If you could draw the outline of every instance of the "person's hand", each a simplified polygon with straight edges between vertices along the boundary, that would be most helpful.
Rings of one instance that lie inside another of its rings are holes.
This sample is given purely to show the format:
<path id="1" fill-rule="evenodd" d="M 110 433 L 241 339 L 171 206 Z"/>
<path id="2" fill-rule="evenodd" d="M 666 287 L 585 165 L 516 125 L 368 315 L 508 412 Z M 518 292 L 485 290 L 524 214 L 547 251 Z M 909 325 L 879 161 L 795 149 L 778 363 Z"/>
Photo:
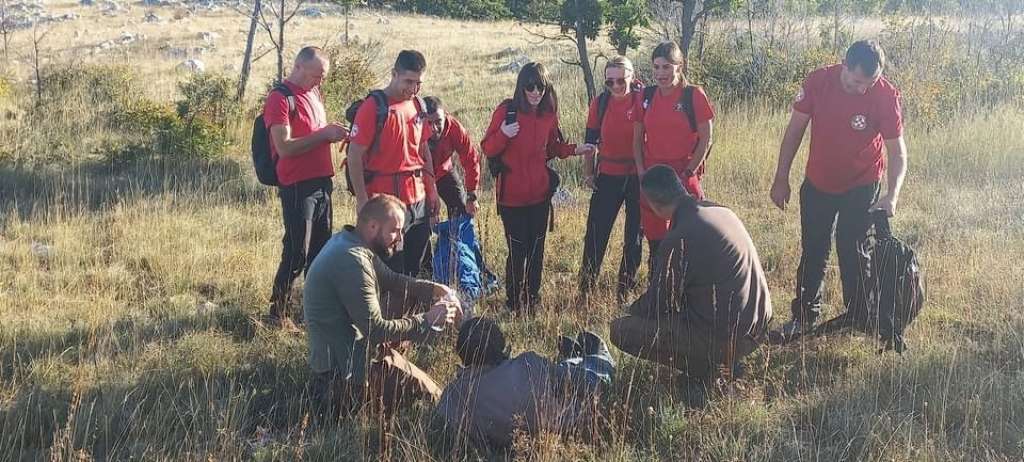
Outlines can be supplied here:
<path id="1" fill-rule="evenodd" d="M 596 189 L 595 176 L 591 174 L 592 175 L 586 175 L 584 179 L 584 183 L 586 187 L 592 190 L 596 191 Z"/>
<path id="2" fill-rule="evenodd" d="M 597 147 L 591 144 L 584 143 L 584 144 L 577 145 L 575 152 L 576 155 L 595 155 L 597 151 Z"/>
<path id="3" fill-rule="evenodd" d="M 889 195 L 886 195 L 880 199 L 874 204 L 869 208 L 869 212 L 880 210 L 884 210 L 888 217 L 893 217 L 895 214 L 896 207 L 898 199 Z"/>
<path id="4" fill-rule="evenodd" d="M 475 199 L 469 199 L 466 203 L 466 212 L 470 217 L 474 217 L 477 213 L 478 209 L 477 202 Z"/>
<path id="5" fill-rule="evenodd" d="M 332 143 L 339 142 L 348 137 L 349 132 L 347 128 L 337 123 L 331 123 L 321 129 L 326 140 Z"/>
<path id="6" fill-rule="evenodd" d="M 428 312 L 424 316 L 425 322 L 432 328 L 436 330 L 442 330 L 444 326 L 453 324 L 459 315 L 461 310 L 457 303 L 453 303 L 449 301 L 443 300 L 434 304 Z"/>
<path id="7" fill-rule="evenodd" d="M 790 199 L 791 191 L 788 179 L 784 178 L 776 178 L 774 181 L 770 191 L 770 197 L 773 203 L 781 210 L 785 210 Z"/>
<path id="8" fill-rule="evenodd" d="M 440 200 L 437 194 L 436 193 L 432 194 L 427 194 L 427 213 L 430 219 L 430 226 L 432 227 L 437 224 L 439 216 L 440 208 Z"/>
<path id="9" fill-rule="evenodd" d="M 507 124 L 507 122 L 502 122 L 502 124 L 500 127 L 501 132 L 508 138 L 512 138 L 516 137 L 519 132 L 520 128 L 520 123 L 516 122 L 512 124 Z"/>

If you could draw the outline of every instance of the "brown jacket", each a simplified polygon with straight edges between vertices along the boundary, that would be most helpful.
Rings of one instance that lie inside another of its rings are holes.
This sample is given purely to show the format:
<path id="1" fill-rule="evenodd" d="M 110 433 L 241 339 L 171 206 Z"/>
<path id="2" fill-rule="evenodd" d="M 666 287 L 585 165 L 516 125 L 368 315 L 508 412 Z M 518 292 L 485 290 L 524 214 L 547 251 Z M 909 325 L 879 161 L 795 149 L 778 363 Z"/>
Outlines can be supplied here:
<path id="1" fill-rule="evenodd" d="M 713 334 L 724 339 L 746 336 L 753 340 L 763 338 L 772 315 L 772 306 L 767 284 L 757 251 L 748 232 L 737 216 L 729 208 L 708 202 L 699 202 L 695 206 L 681 205 L 675 212 L 671 228 L 657 250 L 649 290 L 629 307 L 629 312 L 636 316 L 656 319 L 667 313 L 674 313 L 689 321 L 707 325 Z"/>

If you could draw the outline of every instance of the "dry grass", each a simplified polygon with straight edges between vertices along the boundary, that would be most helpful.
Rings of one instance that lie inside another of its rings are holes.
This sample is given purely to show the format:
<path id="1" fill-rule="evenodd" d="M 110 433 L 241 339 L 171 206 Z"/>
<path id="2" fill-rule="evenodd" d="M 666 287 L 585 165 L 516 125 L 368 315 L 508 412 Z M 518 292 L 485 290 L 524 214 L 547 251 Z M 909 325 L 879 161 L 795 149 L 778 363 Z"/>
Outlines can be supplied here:
<path id="1" fill-rule="evenodd" d="M 111 178 L 107 172 L 78 166 L 61 170 L 0 164 L 0 429 L 0 460 L 164 460 L 361 460 L 381 457 L 373 424 L 363 420 L 323 426 L 307 422 L 302 394 L 307 374 L 304 339 L 253 328 L 248 318 L 263 311 L 279 253 L 279 207 L 272 192 L 254 184 L 241 142 L 224 161 L 139 164 Z M 522 460 L 1020 460 L 1024 455 L 1024 208 L 1022 110 L 1008 107 L 924 133 L 908 120 L 911 172 L 896 228 L 922 255 L 929 288 L 928 310 L 911 330 L 912 351 L 903 356 L 874 354 L 875 345 L 857 336 L 809 342 L 782 349 L 765 347 L 751 358 L 741 394 L 698 411 L 685 408 L 672 374 L 619 355 L 621 369 L 599 434 L 585 441 L 545 438 L 521 448 Z M 493 106 L 509 92 L 514 75 L 495 71 L 509 60 L 496 54 L 508 46 L 524 49 L 530 57 L 553 64 L 564 103 L 562 119 L 574 138 L 582 130 L 580 80 L 556 60 L 570 49 L 554 44 L 530 45 L 528 35 L 512 23 L 464 23 L 417 17 L 391 17 L 387 25 L 362 12 L 356 16 L 354 33 L 383 40 L 385 59 L 404 46 L 421 48 L 431 64 L 426 93 L 441 93 L 478 137 Z M 780 212 L 768 206 L 767 191 L 784 116 L 765 111 L 738 109 L 718 116 L 718 142 L 706 185 L 710 196 L 734 208 L 750 229 L 768 271 L 779 322 L 785 319 L 798 252 L 797 212 Z M 220 32 L 217 49 L 202 57 L 210 70 L 238 64 L 246 19 L 235 13 L 201 15 L 160 27 L 137 24 L 146 10 L 134 4 L 126 17 L 107 18 L 65 2 L 51 7 L 91 15 L 56 27 L 47 41 L 57 59 L 131 63 L 152 98 L 173 99 L 177 60 L 159 56 L 159 44 L 188 45 L 202 31 Z M 553 354 L 555 334 L 586 326 L 607 334 L 607 321 L 618 314 L 610 292 L 603 292 L 590 307 L 574 306 L 573 298 L 587 208 L 586 193 L 573 189 L 576 199 L 558 210 L 559 225 L 550 240 L 543 292 L 548 310 L 531 319 L 513 319 L 502 312 L 500 299 L 487 299 L 481 311 L 500 318 L 517 352 L 533 349 Z M 430 452 L 434 442 L 424 429 L 427 409 L 416 408 L 400 416 L 389 457 L 399 461 L 474 458 L 480 454 Z M 443 383 L 454 374 L 456 359 L 446 337 L 432 349 L 419 349 L 414 359 Z M 500 226 L 488 197 L 479 223 L 490 263 L 499 268 L 504 256 Z M 320 43 L 336 38 L 342 19 L 325 18 L 295 24 L 302 43 Z M 126 52 L 95 56 L 81 52 L 126 30 L 148 36 Z M 259 62 L 250 95 L 262 89 L 273 66 L 270 56 Z M 337 193 L 336 223 L 352 222 L 350 197 Z M 835 313 L 837 280 L 831 267 L 826 299 Z M 605 262 L 617 262 L 620 252 L 613 245 Z M 0 123 L 30 131 L 17 118 Z M 14 50 L 27 43 L 25 33 L 15 36 Z M 602 281 L 610 284 L 612 273 L 606 263 Z"/>

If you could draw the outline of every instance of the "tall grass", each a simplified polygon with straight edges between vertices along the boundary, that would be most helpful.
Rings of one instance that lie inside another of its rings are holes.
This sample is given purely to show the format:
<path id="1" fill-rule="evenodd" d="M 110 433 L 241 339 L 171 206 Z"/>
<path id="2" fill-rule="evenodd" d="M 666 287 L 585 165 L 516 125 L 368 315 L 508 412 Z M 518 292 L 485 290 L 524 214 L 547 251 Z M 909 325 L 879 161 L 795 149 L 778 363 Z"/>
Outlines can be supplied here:
<path id="1" fill-rule="evenodd" d="M 429 409 L 421 405 L 402 413 L 389 433 L 390 446 L 384 452 L 377 424 L 366 416 L 343 422 L 319 422 L 309 417 L 305 339 L 255 327 L 249 318 L 263 312 L 279 254 L 280 208 L 273 192 L 256 184 L 249 170 L 241 131 L 227 158 L 143 162 L 115 170 L 93 162 L 76 162 L 75 141 L 88 134 L 40 130 L 19 117 L 0 122 L 2 137 L 55 137 L 69 148 L 52 154 L 67 161 L 43 165 L 7 159 L 0 167 L 0 460 L 375 460 L 464 460 L 492 456 L 462 448 L 448 455 L 427 430 Z M 910 173 L 895 229 L 921 252 L 930 295 L 925 313 L 910 331 L 911 351 L 903 356 L 877 355 L 873 341 L 846 336 L 757 351 L 747 362 L 748 372 L 737 395 L 697 410 L 686 407 L 673 373 L 616 353 L 621 366 L 595 435 L 572 439 L 544 438 L 519 444 L 516 457 L 527 460 L 1020 460 L 1024 455 L 1024 213 L 1023 110 L 1008 104 L 981 115 L 954 118 L 941 128 L 927 130 L 908 119 Z M 495 105 L 511 90 L 514 74 L 496 70 L 509 61 L 498 52 L 511 45 L 533 58 L 552 64 L 570 48 L 562 44 L 529 44 L 529 37 L 510 23 L 469 23 L 417 17 L 392 18 L 388 25 L 360 16 L 355 29 L 384 38 L 384 57 L 415 42 L 430 59 L 426 92 L 442 94 L 478 139 Z M 769 109 L 736 107 L 717 114 L 717 142 L 707 178 L 708 195 L 734 208 L 748 227 L 764 261 L 779 322 L 785 320 L 799 248 L 797 214 L 772 209 L 766 197 L 785 115 Z M 611 292 L 613 272 L 606 263 L 597 298 L 587 306 L 576 306 L 574 294 L 589 196 L 573 186 L 573 199 L 558 208 L 558 226 L 550 239 L 543 290 L 546 310 L 531 319 L 504 314 L 500 297 L 486 299 L 479 311 L 498 318 L 516 352 L 534 350 L 553 355 L 555 335 L 585 326 L 607 335 L 607 322 L 619 313 Z M 562 103 L 561 120 L 572 138 L 579 138 L 583 119 L 582 87 L 571 67 L 553 64 Z M 457 360 L 448 335 L 411 358 L 444 384 L 454 375 Z M 492 200 L 485 195 L 479 227 L 490 266 L 500 268 L 506 251 Z M 173 88 L 180 77 L 165 73 L 174 63 L 144 55 L 133 57 L 140 79 L 152 78 L 154 88 Z M 308 41 L 328 34 L 337 19 L 309 22 L 295 34 Z M 840 298 L 835 268 L 829 267 L 826 312 L 835 314 Z M 335 194 L 336 223 L 352 222 L 352 200 L 344 193 Z M 182 28 L 210 28 L 236 17 L 198 17 Z M 224 38 L 224 48 L 240 49 L 239 33 Z M 86 115 L 94 108 L 83 105 L 64 108 L 65 113 Z M 220 50 L 208 60 L 234 61 L 231 52 Z M 617 262 L 621 250 L 613 243 L 605 262 Z M 96 35 L 116 30 L 117 22 L 106 22 Z M 570 173 L 578 160 L 560 163 Z"/>

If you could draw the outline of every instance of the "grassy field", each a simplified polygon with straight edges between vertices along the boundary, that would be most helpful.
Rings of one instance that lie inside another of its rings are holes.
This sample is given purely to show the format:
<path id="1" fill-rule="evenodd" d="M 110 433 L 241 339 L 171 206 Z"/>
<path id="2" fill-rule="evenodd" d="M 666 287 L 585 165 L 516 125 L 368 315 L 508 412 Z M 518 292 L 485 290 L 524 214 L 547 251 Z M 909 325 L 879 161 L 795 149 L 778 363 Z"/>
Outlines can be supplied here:
<path id="1" fill-rule="evenodd" d="M 280 249 L 279 205 L 272 190 L 257 185 L 247 162 L 244 122 L 226 159 L 138 163 L 115 173 L 92 162 L 80 147 L 92 133 L 41 133 L 24 118 L 27 87 L 1 99 L 0 144 L 17 147 L 24 138 L 63 137 L 66 150 L 50 153 L 61 161 L 39 166 L 9 153 L 0 170 L 0 460 L 378 460 L 462 460 L 490 456 L 466 451 L 439 452 L 424 428 L 429 409 L 419 406 L 399 416 L 387 454 L 382 453 L 375 423 L 366 417 L 329 426 L 311 423 L 303 395 L 307 374 L 305 339 L 255 327 L 249 317 L 263 313 Z M 515 457 L 522 460 L 1017 460 L 1024 458 L 1024 158 L 1024 109 L 1007 105 L 982 115 L 957 117 L 929 132 L 907 120 L 910 172 L 894 227 L 921 254 L 929 291 L 926 311 L 909 332 L 911 350 L 905 355 L 876 355 L 876 344 L 861 337 L 840 337 L 762 349 L 749 358 L 739 394 L 698 409 L 686 408 L 673 374 L 619 354 L 619 376 L 596 434 L 575 441 L 548 437 L 519 445 Z M 478 138 L 493 107 L 510 92 L 515 74 L 498 69 L 509 62 L 508 47 L 553 66 L 563 103 L 561 120 L 574 139 L 582 132 L 584 90 L 573 70 L 557 61 L 572 52 L 568 44 L 539 43 L 514 23 L 474 23 L 357 13 L 353 33 L 382 40 L 383 66 L 399 48 L 421 48 L 430 63 L 424 92 L 442 94 Z M 200 57 L 210 69 L 232 72 L 239 64 L 247 20 L 235 12 L 204 13 L 162 25 L 141 23 L 145 9 L 134 3 L 126 14 L 110 18 L 68 2 L 46 4 L 52 11 L 76 11 L 83 17 L 53 27 L 45 42 L 48 60 L 130 64 L 150 97 L 170 101 L 183 74 L 173 70 L 181 59 L 164 56 L 161 45 L 196 46 L 200 31 L 218 32 L 216 46 Z M 785 115 L 751 105 L 718 113 L 717 142 L 706 185 L 709 197 L 732 207 L 747 224 L 767 270 L 779 324 L 786 320 L 799 249 L 797 210 L 779 212 L 766 197 Z M 588 306 L 575 306 L 574 291 L 586 218 L 587 193 L 573 187 L 573 198 L 558 208 L 558 228 L 550 238 L 543 293 L 547 310 L 530 319 L 508 317 L 499 298 L 485 300 L 481 312 L 501 319 L 516 353 L 532 349 L 553 355 L 555 335 L 585 326 L 607 335 L 607 322 L 620 312 L 609 289 Z M 454 375 L 457 360 L 448 335 L 412 358 L 443 384 Z M 291 31 L 295 46 L 337 40 L 341 18 L 299 19 Z M 492 199 L 486 194 L 479 225 L 489 261 L 500 269 L 505 250 Z M 90 54 L 88 50 L 127 31 L 146 37 L 116 51 Z M 269 56 L 258 62 L 249 99 L 267 85 L 274 64 Z M 335 223 L 353 222 L 351 197 L 336 192 Z M 840 298 L 834 264 L 828 273 L 827 312 L 835 315 Z M 611 246 L 602 280 L 609 287 L 620 249 Z M 19 83 L 29 78 L 24 55 L 9 67 Z M 11 50 L 29 50 L 31 30 L 14 35 Z M 561 162 L 566 172 L 577 172 L 576 159 Z M 157 15 L 171 18 L 172 9 L 155 8 Z"/>

